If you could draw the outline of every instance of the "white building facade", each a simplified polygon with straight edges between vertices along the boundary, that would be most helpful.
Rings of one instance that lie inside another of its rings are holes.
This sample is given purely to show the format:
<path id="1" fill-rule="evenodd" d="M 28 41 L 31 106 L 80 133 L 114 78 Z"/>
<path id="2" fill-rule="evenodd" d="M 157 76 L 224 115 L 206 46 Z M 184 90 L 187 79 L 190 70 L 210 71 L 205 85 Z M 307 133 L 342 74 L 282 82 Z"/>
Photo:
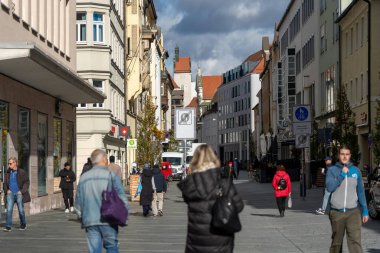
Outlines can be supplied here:
<path id="1" fill-rule="evenodd" d="M 80 173 L 83 166 L 94 149 L 99 148 L 105 149 L 109 156 L 115 156 L 115 162 L 122 167 L 123 179 L 125 179 L 126 144 L 125 137 L 120 134 L 121 130 L 125 125 L 125 85 L 124 87 L 125 70 L 124 66 L 125 62 L 125 38 L 124 34 L 125 28 L 125 15 L 124 17 L 125 4 L 123 0 L 109 1 L 91 1 L 81 0 L 77 2 L 77 36 L 77 64 L 78 74 L 83 78 L 89 81 L 95 88 L 104 93 L 107 97 L 104 103 L 84 104 L 79 104 L 77 110 L 77 124 L 78 158 L 77 165 Z"/>
<path id="2" fill-rule="evenodd" d="M 295 144 L 292 129 L 292 108 L 297 105 L 302 104 L 310 104 L 312 109 L 312 115 L 315 117 L 321 114 L 321 102 L 319 60 L 320 30 L 315 28 L 320 27 L 319 20 L 320 14 L 319 1 L 309 0 L 292 0 L 289 4 L 276 30 L 278 34 L 279 44 L 279 55 L 277 61 L 273 63 L 274 99 L 278 101 L 277 110 L 277 139 L 279 143 L 278 148 L 278 159 L 287 159 L 291 158 L 291 151 Z"/>

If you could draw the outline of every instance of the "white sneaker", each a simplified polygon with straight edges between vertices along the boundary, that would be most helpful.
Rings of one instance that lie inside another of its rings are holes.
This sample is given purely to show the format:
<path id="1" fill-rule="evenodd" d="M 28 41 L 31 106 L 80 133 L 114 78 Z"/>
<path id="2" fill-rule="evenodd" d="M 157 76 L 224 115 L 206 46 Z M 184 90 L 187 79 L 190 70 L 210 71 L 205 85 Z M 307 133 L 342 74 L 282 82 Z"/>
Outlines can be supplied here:
<path id="1" fill-rule="evenodd" d="M 74 212 L 74 207 L 70 207 L 70 212 Z"/>
<path id="2" fill-rule="evenodd" d="M 69 213 L 69 209 L 65 209 L 65 213 Z"/>
<path id="3" fill-rule="evenodd" d="M 320 209 L 316 210 L 316 214 L 323 215 L 325 214 L 325 212 L 322 208 L 318 208 Z"/>

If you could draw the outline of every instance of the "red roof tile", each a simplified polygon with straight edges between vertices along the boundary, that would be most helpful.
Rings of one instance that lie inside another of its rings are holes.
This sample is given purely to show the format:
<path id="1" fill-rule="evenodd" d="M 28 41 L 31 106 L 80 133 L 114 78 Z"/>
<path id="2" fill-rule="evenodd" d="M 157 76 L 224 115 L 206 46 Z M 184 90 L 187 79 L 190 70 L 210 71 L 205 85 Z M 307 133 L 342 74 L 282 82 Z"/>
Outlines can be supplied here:
<path id="1" fill-rule="evenodd" d="M 259 61 L 262 57 L 262 50 L 260 50 L 256 52 L 247 57 L 243 62 L 252 61 Z"/>
<path id="2" fill-rule="evenodd" d="M 265 67 L 265 59 L 263 58 L 261 58 L 260 62 L 252 69 L 251 73 L 260 74 L 264 71 Z"/>
<path id="3" fill-rule="evenodd" d="M 195 108 L 199 107 L 198 106 L 197 98 L 195 97 L 193 97 L 191 101 L 186 107 Z"/>
<path id="4" fill-rule="evenodd" d="M 221 76 L 202 76 L 203 94 L 203 99 L 206 100 L 212 100 L 213 97 L 216 92 L 218 87 L 223 83 L 223 77 Z"/>
<path id="5" fill-rule="evenodd" d="M 190 57 L 182 57 L 180 58 L 179 58 L 178 62 L 175 63 L 175 73 L 190 73 L 191 71 L 191 61 Z"/>

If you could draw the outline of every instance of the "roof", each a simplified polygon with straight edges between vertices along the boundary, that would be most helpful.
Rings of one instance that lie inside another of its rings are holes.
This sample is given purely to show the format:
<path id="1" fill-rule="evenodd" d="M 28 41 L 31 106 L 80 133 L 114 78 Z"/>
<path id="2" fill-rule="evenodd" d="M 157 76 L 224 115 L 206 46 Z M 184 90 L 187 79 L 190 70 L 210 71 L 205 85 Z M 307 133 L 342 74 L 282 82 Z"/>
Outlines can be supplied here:
<path id="1" fill-rule="evenodd" d="M 196 97 L 193 97 L 191 101 L 186 107 L 189 108 L 187 107 L 193 108 L 197 108 L 198 106 L 198 102 Z"/>
<path id="2" fill-rule="evenodd" d="M 212 100 L 213 97 L 216 92 L 218 87 L 223 83 L 223 77 L 221 76 L 202 76 L 203 95 L 203 99 L 206 100 Z"/>
<path id="3" fill-rule="evenodd" d="M 251 73 L 260 74 L 264 71 L 265 67 L 265 59 L 263 58 L 261 58 L 260 62 L 252 69 Z"/>
<path id="4" fill-rule="evenodd" d="M 172 83 L 173 88 L 171 89 L 178 89 L 179 88 L 175 81 L 172 77 L 173 76 L 169 73 L 170 72 L 166 70 L 167 75 L 169 78 L 171 85 Z"/>
<path id="5" fill-rule="evenodd" d="M 276 31 L 279 31 L 280 28 L 285 20 L 285 19 L 289 12 L 292 6 L 296 1 L 295 0 L 291 0 L 288 5 L 287 8 L 282 17 L 276 28 Z"/>
<path id="6" fill-rule="evenodd" d="M 262 50 L 260 50 L 256 52 L 247 57 L 243 62 L 243 63 L 249 61 L 254 61 L 252 62 L 259 61 L 262 57 Z"/>
<path id="7" fill-rule="evenodd" d="M 175 63 L 175 73 L 190 73 L 191 71 L 191 61 L 190 57 L 181 57 L 177 60 L 179 61 Z"/>

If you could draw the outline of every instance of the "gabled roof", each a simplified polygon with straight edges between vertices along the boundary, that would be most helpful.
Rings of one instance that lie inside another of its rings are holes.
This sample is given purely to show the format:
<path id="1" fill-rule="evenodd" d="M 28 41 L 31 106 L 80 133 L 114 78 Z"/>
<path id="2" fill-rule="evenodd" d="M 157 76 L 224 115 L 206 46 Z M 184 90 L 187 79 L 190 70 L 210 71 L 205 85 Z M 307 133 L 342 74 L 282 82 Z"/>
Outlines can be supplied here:
<path id="1" fill-rule="evenodd" d="M 175 73 L 191 73 L 191 61 L 190 57 L 181 57 L 177 60 L 179 61 L 175 63 Z"/>
<path id="2" fill-rule="evenodd" d="M 198 102 L 196 97 L 193 97 L 191 101 L 186 107 L 189 108 L 189 107 L 192 108 L 197 108 L 198 106 Z"/>
<path id="3" fill-rule="evenodd" d="M 265 67 L 265 59 L 263 58 L 261 58 L 260 62 L 252 69 L 251 73 L 260 74 L 264 71 Z"/>
<path id="4" fill-rule="evenodd" d="M 223 77 L 221 76 L 202 76 L 203 95 L 203 99 L 206 100 L 212 100 L 216 92 L 218 87 L 223 83 Z"/>
<path id="5" fill-rule="evenodd" d="M 248 61 L 252 61 L 254 62 L 259 61 L 262 57 L 262 50 L 260 50 L 256 52 L 247 57 L 243 62 L 243 63 Z"/>

